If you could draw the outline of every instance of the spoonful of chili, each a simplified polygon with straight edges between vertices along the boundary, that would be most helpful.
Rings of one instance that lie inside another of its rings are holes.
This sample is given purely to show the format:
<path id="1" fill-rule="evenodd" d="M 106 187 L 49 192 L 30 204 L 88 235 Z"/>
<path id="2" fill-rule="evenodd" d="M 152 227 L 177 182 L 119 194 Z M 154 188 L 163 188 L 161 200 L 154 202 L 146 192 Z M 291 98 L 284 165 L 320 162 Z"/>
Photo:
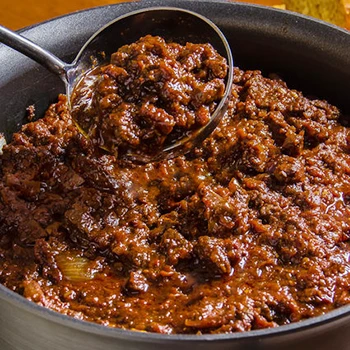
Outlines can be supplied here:
<path id="1" fill-rule="evenodd" d="M 233 79 L 233 62 L 230 47 L 225 37 L 215 24 L 201 15 L 184 9 L 168 7 L 155 7 L 131 12 L 112 21 L 95 33 L 84 45 L 72 63 L 68 64 L 34 43 L 18 34 L 0 26 L 0 41 L 18 51 L 33 59 L 60 77 L 64 82 L 71 115 L 79 130 L 97 146 L 121 158 L 143 163 L 169 158 L 188 152 L 206 138 L 214 129 L 226 111 Z"/>

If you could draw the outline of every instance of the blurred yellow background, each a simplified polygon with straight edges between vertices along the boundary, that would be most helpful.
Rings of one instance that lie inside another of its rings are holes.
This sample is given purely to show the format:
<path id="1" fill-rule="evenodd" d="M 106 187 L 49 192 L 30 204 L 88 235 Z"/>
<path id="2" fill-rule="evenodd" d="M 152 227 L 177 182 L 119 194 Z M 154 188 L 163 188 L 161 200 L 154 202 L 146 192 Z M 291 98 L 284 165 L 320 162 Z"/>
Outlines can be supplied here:
<path id="1" fill-rule="evenodd" d="M 12 29 L 15 30 L 58 16 L 71 12 L 92 7 L 118 3 L 128 1 L 126 0 L 69 0 L 71 1 L 63 0 L 0 0 L 0 24 Z M 265 5 L 271 5 L 280 4 L 282 0 L 248 0 L 244 2 L 255 3 Z"/>

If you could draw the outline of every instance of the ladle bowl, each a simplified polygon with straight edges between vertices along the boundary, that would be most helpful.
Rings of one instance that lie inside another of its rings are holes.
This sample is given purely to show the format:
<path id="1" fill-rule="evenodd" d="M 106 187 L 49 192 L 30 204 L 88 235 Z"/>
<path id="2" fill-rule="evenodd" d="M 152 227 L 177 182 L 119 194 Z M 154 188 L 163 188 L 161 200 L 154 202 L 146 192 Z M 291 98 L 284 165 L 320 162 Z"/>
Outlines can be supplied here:
<path id="1" fill-rule="evenodd" d="M 88 39 L 81 49 L 72 63 L 67 63 L 24 37 L 0 25 L 0 42 L 22 53 L 42 65 L 61 78 L 64 83 L 68 102 L 75 86 L 89 70 L 108 61 L 112 53 L 122 46 L 131 43 L 148 34 L 161 36 L 167 41 L 176 42 L 183 45 L 187 42 L 198 43 L 209 43 L 227 60 L 228 68 L 225 91 L 223 97 L 212 114 L 209 122 L 200 128 L 173 143 L 165 144 L 162 150 L 157 155 L 137 157 L 137 161 L 147 162 L 176 156 L 187 152 L 206 138 L 215 128 L 226 111 L 233 79 L 233 59 L 229 45 L 224 35 L 216 25 L 204 16 L 188 10 L 172 7 L 153 7 L 131 12 L 119 17 L 105 25 Z M 87 136 L 88 131 L 77 125 L 81 132 Z"/>

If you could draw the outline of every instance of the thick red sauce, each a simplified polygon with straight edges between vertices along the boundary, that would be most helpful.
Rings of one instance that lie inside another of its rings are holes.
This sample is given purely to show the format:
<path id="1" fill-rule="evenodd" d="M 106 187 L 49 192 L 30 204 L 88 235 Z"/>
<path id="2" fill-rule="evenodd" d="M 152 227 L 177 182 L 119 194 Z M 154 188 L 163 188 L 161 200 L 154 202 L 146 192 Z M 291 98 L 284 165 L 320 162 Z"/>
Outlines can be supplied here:
<path id="1" fill-rule="evenodd" d="M 4 147 L 1 160 L 0 197 L 0 282 L 12 290 L 41 305 L 71 316 L 109 326 L 163 333 L 230 333 L 283 325 L 323 314 L 350 302 L 350 266 L 349 262 L 350 208 L 350 131 L 338 109 L 324 101 L 308 99 L 299 92 L 288 88 L 282 80 L 263 77 L 259 71 L 244 71 L 236 69 L 229 109 L 221 123 L 203 145 L 185 156 L 146 165 L 130 165 L 96 147 L 77 131 L 68 112 L 65 97 L 60 95 L 58 102 L 50 107 L 43 118 L 24 126 L 9 145 Z"/>

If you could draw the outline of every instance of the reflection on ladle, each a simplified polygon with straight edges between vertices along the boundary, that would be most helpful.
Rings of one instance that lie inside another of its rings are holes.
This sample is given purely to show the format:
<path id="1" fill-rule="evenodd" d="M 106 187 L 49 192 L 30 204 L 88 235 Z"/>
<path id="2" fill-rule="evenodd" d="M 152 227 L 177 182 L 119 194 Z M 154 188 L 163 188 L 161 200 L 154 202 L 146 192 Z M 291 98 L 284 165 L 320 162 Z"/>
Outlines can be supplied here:
<path id="1" fill-rule="evenodd" d="M 196 44 L 210 43 L 220 55 L 226 59 L 228 70 L 224 77 L 220 76 L 226 86 L 218 89 L 218 82 L 212 83 L 213 97 L 211 102 L 215 101 L 206 112 L 197 113 L 197 121 L 201 119 L 200 115 L 207 115 L 207 120 L 195 123 L 190 132 L 179 133 L 179 129 L 175 127 L 176 137 L 169 137 L 159 148 L 153 146 L 151 139 L 148 149 L 152 152 L 145 152 L 146 148 L 137 148 L 137 142 L 129 153 L 124 151 L 124 155 L 139 162 L 147 162 L 175 156 L 186 152 L 199 143 L 212 132 L 226 111 L 233 78 L 233 63 L 230 48 L 225 37 L 221 32 L 211 21 L 200 15 L 184 9 L 168 7 L 156 7 L 132 12 L 120 17 L 109 23 L 93 35 L 82 48 L 74 61 L 69 65 L 47 51 L 25 38 L 5 28 L 0 26 L 0 41 L 5 44 L 33 59 L 60 77 L 65 84 L 67 97 L 70 104 L 73 118 L 84 135 L 90 137 L 100 135 L 100 131 L 93 133 L 79 118 L 75 117 L 76 97 L 75 88 L 81 85 L 88 73 L 91 77 L 99 70 L 107 70 L 112 68 L 106 65 L 112 59 L 112 64 L 116 56 L 112 54 L 119 48 L 135 42 L 142 37 L 149 35 L 162 37 L 168 42 L 184 45 L 188 42 Z M 219 79 L 213 72 L 215 68 L 210 71 L 210 65 L 213 58 L 208 55 L 205 70 L 212 80 Z M 142 111 L 147 114 L 157 113 L 156 107 L 143 105 Z M 95 138 L 95 144 L 109 151 L 115 151 L 116 149 L 107 145 L 99 143 Z M 202 99 L 196 97 L 197 102 L 191 101 L 191 109 L 195 111 Z M 141 78 L 145 79 L 145 74 L 151 73 L 149 69 L 141 74 Z M 181 83 L 187 83 L 181 76 L 186 73 L 180 71 Z M 194 74 L 200 74 L 201 69 L 193 69 Z M 164 125 L 163 134 L 167 134 L 168 130 Z M 118 73 L 106 72 L 110 77 Z M 119 82 L 126 87 L 126 80 Z M 118 67 L 128 71 L 124 67 Z M 198 80 L 203 79 L 199 75 Z M 193 86 L 186 90 L 192 90 Z M 173 83 L 170 81 L 162 83 Z"/>

